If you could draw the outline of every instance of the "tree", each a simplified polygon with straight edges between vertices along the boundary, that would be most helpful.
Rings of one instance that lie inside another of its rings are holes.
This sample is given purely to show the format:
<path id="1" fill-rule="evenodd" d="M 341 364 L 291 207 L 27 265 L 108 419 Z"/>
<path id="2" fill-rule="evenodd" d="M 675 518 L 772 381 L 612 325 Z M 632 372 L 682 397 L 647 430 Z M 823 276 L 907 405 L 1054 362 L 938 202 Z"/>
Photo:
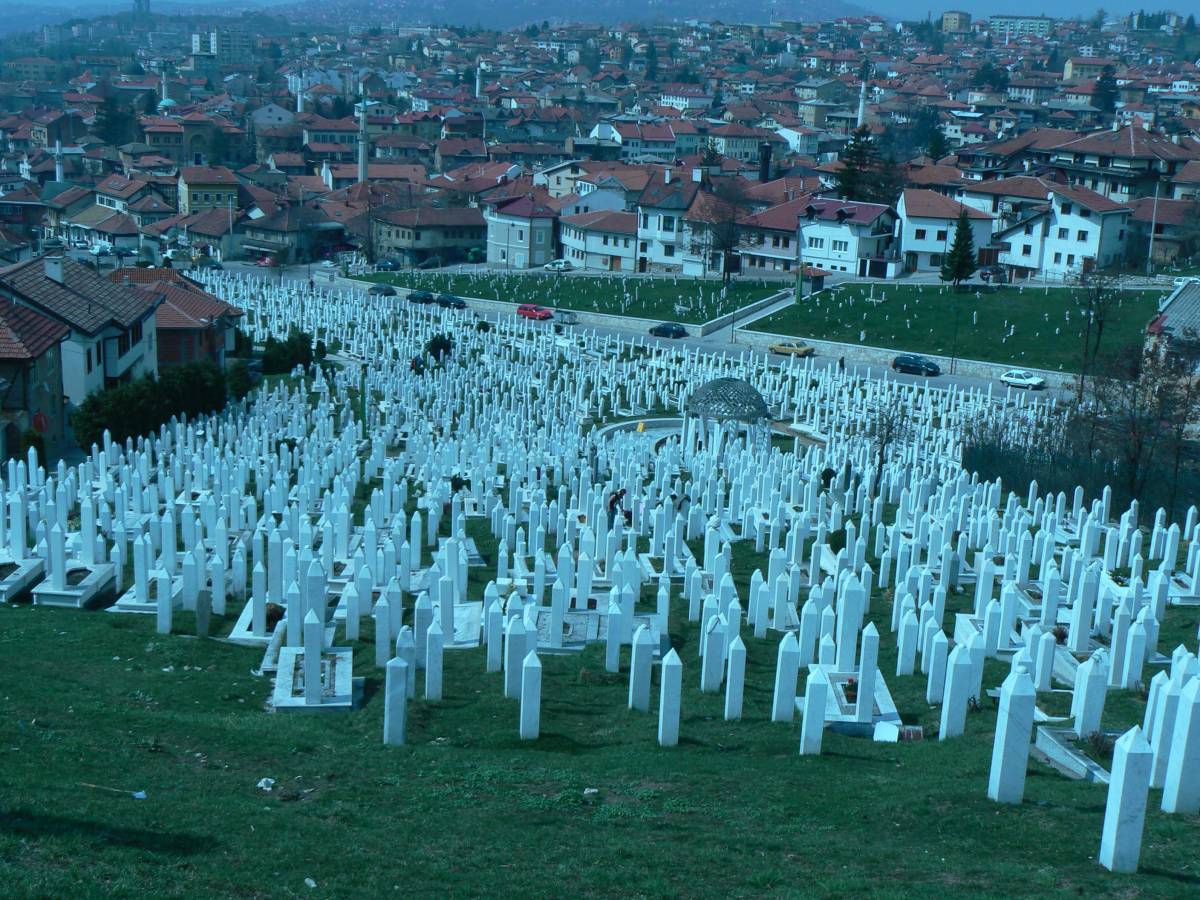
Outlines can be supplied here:
<path id="1" fill-rule="evenodd" d="M 930 132 L 927 153 L 933 160 L 937 161 L 949 154 L 950 150 L 949 144 L 944 133 L 940 127 L 936 127 Z"/>
<path id="2" fill-rule="evenodd" d="M 840 157 L 842 165 L 836 176 L 836 190 L 839 197 L 846 200 L 866 200 L 862 195 L 865 184 L 870 172 L 876 165 L 876 155 L 867 129 L 864 125 L 854 132 Z"/>
<path id="3" fill-rule="evenodd" d="M 880 492 L 884 466 L 888 459 L 892 448 L 907 441 L 914 429 L 914 424 L 908 404 L 901 402 L 881 391 L 859 421 L 875 464 L 868 493 L 874 499 Z"/>
<path id="4" fill-rule="evenodd" d="M 1089 276 L 1087 285 L 1076 295 L 1078 308 L 1085 318 L 1080 372 L 1077 388 L 1077 398 L 1082 401 L 1087 379 L 1099 356 L 1104 328 L 1113 311 L 1120 305 L 1121 297 L 1116 280 L 1105 273 L 1094 273 Z"/>
<path id="5" fill-rule="evenodd" d="M 977 269 L 976 254 L 972 232 L 966 210 L 962 209 L 959 215 L 951 248 L 943 261 L 940 274 L 941 281 L 951 282 L 957 290 L 962 282 L 970 278 Z"/>
<path id="6" fill-rule="evenodd" d="M 1093 98 L 1093 105 L 1105 116 L 1111 115 L 1115 110 L 1118 93 L 1118 89 L 1112 66 L 1106 66 L 1096 82 Z"/>
<path id="7" fill-rule="evenodd" d="M 132 136 L 133 116 L 130 110 L 114 95 L 106 98 L 96 113 L 93 129 L 97 137 L 110 145 L 117 146 L 128 142 Z"/>
<path id="8" fill-rule="evenodd" d="M 425 351 L 435 362 L 440 363 L 443 359 L 452 353 L 454 346 L 453 338 L 449 335 L 445 334 L 436 334 L 429 338 L 425 346 Z"/>
<path id="9" fill-rule="evenodd" d="M 658 71 L 658 53 L 656 45 L 652 39 L 647 45 L 646 60 L 646 76 L 648 80 L 653 81 L 657 79 Z"/>
<path id="10" fill-rule="evenodd" d="M 711 258 L 720 255 L 723 281 L 728 282 L 731 276 L 731 262 L 738 247 L 740 236 L 738 222 L 741 217 L 749 212 L 750 206 L 746 182 L 739 177 L 720 179 L 720 183 L 709 193 L 703 194 L 691 213 L 693 217 L 688 224 L 693 237 L 690 249 L 704 260 L 704 273 L 707 274 Z"/>

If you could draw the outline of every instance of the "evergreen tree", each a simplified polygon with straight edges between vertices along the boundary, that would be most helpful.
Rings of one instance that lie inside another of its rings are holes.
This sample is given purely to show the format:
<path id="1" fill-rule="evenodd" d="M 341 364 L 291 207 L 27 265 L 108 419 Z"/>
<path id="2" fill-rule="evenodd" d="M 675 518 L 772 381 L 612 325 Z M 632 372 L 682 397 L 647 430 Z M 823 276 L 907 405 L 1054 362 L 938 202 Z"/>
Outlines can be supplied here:
<path id="1" fill-rule="evenodd" d="M 965 208 L 960 212 L 950 252 L 944 257 L 940 275 L 942 281 L 952 282 L 956 289 L 962 281 L 970 278 L 977 271 L 976 256 L 973 237 Z"/>
<path id="2" fill-rule="evenodd" d="M 929 156 L 936 161 L 946 156 L 950 151 L 949 145 L 944 133 L 940 127 L 935 127 L 930 133 L 929 141 L 927 151 Z"/>
<path id="3" fill-rule="evenodd" d="M 656 44 L 652 41 L 648 44 L 646 56 L 646 75 L 648 80 L 653 81 L 657 79 L 658 69 L 658 54 Z"/>
<path id="4" fill-rule="evenodd" d="M 871 173 L 877 164 L 877 157 L 871 142 L 868 130 L 864 125 L 853 133 L 840 158 L 843 165 L 836 176 L 836 190 L 839 197 L 848 200 L 866 201 L 864 194 Z"/>
<path id="5" fill-rule="evenodd" d="M 881 160 L 877 160 L 873 168 L 869 171 L 863 192 L 865 201 L 894 207 L 903 189 L 905 181 L 905 173 L 893 157 L 889 156 Z"/>
<path id="6" fill-rule="evenodd" d="M 116 96 L 107 97 L 96 112 L 93 128 L 94 133 L 103 141 L 114 146 L 118 146 L 130 141 L 133 122 L 133 117 L 129 109 L 121 104 Z"/>
<path id="7" fill-rule="evenodd" d="M 1114 74 L 1111 66 L 1106 66 L 1097 81 L 1092 104 L 1105 116 L 1111 115 L 1115 111 L 1118 90 Z"/>

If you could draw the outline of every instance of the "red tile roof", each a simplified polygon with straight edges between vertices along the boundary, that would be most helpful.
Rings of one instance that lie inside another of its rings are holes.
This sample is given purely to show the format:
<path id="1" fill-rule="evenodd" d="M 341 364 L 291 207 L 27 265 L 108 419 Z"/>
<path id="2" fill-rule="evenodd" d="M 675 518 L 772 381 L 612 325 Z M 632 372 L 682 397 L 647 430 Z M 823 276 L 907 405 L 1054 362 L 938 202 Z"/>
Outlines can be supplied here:
<path id="1" fill-rule="evenodd" d="M 28 307 L 10 302 L 0 302 L 0 359 L 14 361 L 35 360 L 48 350 L 71 334 L 69 327 Z"/>

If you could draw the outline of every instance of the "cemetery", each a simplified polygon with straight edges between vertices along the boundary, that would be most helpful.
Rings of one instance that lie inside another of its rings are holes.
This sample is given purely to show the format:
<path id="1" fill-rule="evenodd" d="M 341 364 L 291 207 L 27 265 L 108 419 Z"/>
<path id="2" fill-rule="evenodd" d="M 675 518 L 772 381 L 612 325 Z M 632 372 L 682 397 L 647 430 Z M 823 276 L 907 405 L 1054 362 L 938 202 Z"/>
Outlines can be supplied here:
<path id="1" fill-rule="evenodd" d="M 297 329 L 338 348 L 325 368 L 298 369 L 211 417 L 171 421 L 149 436 L 97 443 L 77 466 L 12 459 L 0 475 L 0 570 L 1 640 L 5 646 L 1 848 L 6 891 L 15 895 L 154 894 L 512 894 L 863 895 L 945 890 L 982 894 L 1186 896 L 1195 892 L 1200 778 L 1200 512 L 1118 507 L 1111 493 L 1002 483 L 961 468 L 962 431 L 975 421 L 1022 433 L 1049 415 L 1052 402 L 1022 392 L 926 387 L 738 353 L 711 354 L 642 337 L 631 343 L 583 329 L 557 334 L 515 317 L 477 330 L 469 313 L 208 271 L 206 287 L 245 310 L 244 328 L 258 345 Z M 883 438 L 882 417 L 902 408 L 912 428 Z M 439 334 L 453 335 L 452 351 L 411 364 Z"/>
<path id="2" fill-rule="evenodd" d="M 1088 318 L 1083 291 L 1075 288 L 1028 285 L 981 286 L 969 285 L 958 291 L 945 284 L 871 284 L 845 283 L 808 295 L 803 301 L 747 324 L 751 330 L 802 338 L 817 339 L 1067 372 L 1079 370 Z M 1107 314 L 1100 350 L 1109 352 L 1140 344 L 1146 326 L 1154 316 L 1163 291 L 1133 290 L 1122 293 Z"/>
<path id="3" fill-rule="evenodd" d="M 461 297 L 535 304 L 556 309 L 622 315 L 658 321 L 667 320 L 696 324 L 712 320 L 776 293 L 787 284 L 739 279 L 723 284 L 718 280 L 703 280 L 683 276 L 579 275 L 510 274 L 488 270 L 453 274 L 430 272 L 376 273 L 365 280 L 389 283 L 399 287 L 436 293 L 447 292 Z"/>

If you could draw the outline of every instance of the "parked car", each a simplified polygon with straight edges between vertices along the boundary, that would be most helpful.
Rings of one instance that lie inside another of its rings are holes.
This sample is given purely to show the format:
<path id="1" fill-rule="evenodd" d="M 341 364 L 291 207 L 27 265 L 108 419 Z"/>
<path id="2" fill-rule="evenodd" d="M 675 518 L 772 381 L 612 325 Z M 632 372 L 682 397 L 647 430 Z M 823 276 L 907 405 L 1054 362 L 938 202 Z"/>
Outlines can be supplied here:
<path id="1" fill-rule="evenodd" d="M 922 376 L 933 377 L 940 375 L 940 368 L 931 360 L 916 354 L 901 354 L 894 358 L 892 365 L 893 370 Z"/>
<path id="2" fill-rule="evenodd" d="M 771 344 L 768 349 L 770 353 L 805 358 L 813 355 L 815 351 L 812 346 L 799 342 L 780 342 Z"/>
<path id="3" fill-rule="evenodd" d="M 430 304 L 435 302 L 434 296 L 431 292 L 424 290 L 413 290 L 408 293 L 408 299 L 410 303 L 418 305 Z"/>
<path id="4" fill-rule="evenodd" d="M 377 271 L 393 272 L 398 270 L 400 267 L 396 260 L 386 259 L 378 262 L 375 267 Z"/>
<path id="5" fill-rule="evenodd" d="M 438 306 L 444 308 L 465 309 L 467 305 L 463 299 L 448 293 L 442 293 L 437 296 L 436 302 Z"/>
<path id="6" fill-rule="evenodd" d="M 1023 388 L 1029 390 L 1040 390 L 1046 387 L 1045 379 L 1026 370 L 1020 369 L 1012 369 L 1003 373 L 999 380 L 1009 386 Z"/>
<path id="7" fill-rule="evenodd" d="M 368 295 L 379 296 L 396 296 L 397 292 L 393 286 L 380 283 L 375 283 L 368 290 Z"/>
<path id="8" fill-rule="evenodd" d="M 257 259 L 257 265 L 261 267 L 269 267 L 274 265 L 275 257 L 267 255 Z"/>
<path id="9" fill-rule="evenodd" d="M 563 272 L 572 270 L 574 268 L 571 262 L 565 259 L 557 259 L 543 265 L 544 271 L 555 272 Z"/>
<path id="10" fill-rule="evenodd" d="M 542 306 L 534 304 L 522 304 L 517 307 L 516 312 L 518 316 L 533 320 L 549 320 L 553 318 L 553 314 L 552 310 Z"/>
<path id="11" fill-rule="evenodd" d="M 579 321 L 577 313 L 571 310 L 556 310 L 554 314 L 556 322 L 566 325 L 576 325 Z"/>
<path id="12" fill-rule="evenodd" d="M 979 277 L 986 283 L 1003 284 L 1008 282 L 1007 270 L 1001 266 L 992 266 L 980 270 Z"/>
<path id="13" fill-rule="evenodd" d="M 650 328 L 648 333 L 654 336 L 672 339 L 677 339 L 685 337 L 689 334 L 685 327 L 678 323 L 668 322 L 664 322 Z"/>
<path id="14" fill-rule="evenodd" d="M 1200 283 L 1200 277 L 1192 276 L 1182 276 L 1174 278 L 1173 285 L 1176 289 L 1192 283 Z"/>
<path id="15" fill-rule="evenodd" d="M 223 270 L 223 265 L 218 261 L 210 259 L 198 262 L 195 267 L 201 269 L 207 269 L 219 271 Z"/>

